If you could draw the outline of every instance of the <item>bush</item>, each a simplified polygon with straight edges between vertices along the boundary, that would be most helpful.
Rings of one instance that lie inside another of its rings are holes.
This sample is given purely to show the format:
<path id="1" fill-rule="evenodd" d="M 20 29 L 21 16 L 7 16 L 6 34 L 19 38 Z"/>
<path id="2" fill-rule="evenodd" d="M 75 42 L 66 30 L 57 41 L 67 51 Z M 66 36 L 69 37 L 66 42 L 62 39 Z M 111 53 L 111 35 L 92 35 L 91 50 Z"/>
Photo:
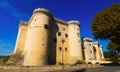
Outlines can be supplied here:
<path id="1" fill-rule="evenodd" d="M 65 64 L 60 62 L 59 65 L 63 65 Z"/>
<path id="2" fill-rule="evenodd" d="M 119 62 L 119 58 L 115 56 L 109 59 L 113 62 L 111 63 L 118 64 Z"/>
<path id="3" fill-rule="evenodd" d="M 77 61 L 75 64 L 83 64 L 85 62 L 78 60 Z"/>

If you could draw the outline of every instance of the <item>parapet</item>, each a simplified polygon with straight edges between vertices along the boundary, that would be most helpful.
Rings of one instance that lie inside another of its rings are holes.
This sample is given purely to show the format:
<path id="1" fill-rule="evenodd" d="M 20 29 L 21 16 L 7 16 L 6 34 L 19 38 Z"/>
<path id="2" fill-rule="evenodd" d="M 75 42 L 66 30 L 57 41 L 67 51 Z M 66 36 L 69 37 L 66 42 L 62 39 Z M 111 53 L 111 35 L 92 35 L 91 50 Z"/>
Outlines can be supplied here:
<path id="1" fill-rule="evenodd" d="M 54 16 L 54 20 L 57 22 L 59 22 L 64 24 L 68 24 L 67 21 L 61 20 L 63 19 L 55 18 Z"/>
<path id="2" fill-rule="evenodd" d="M 92 42 L 94 40 L 91 38 L 83 38 L 83 41 Z"/>
<path id="3" fill-rule="evenodd" d="M 72 20 L 67 22 L 69 23 L 67 24 L 75 24 L 80 25 L 80 22 L 76 20 Z"/>
<path id="4" fill-rule="evenodd" d="M 18 27 L 19 28 L 24 25 L 24 26 L 28 26 L 28 23 L 24 21 L 21 21 Z"/>
<path id="5" fill-rule="evenodd" d="M 97 45 L 100 46 L 100 43 L 98 42 L 93 42 L 93 45 Z"/>
<path id="6" fill-rule="evenodd" d="M 39 8 L 35 9 L 33 13 L 42 12 L 48 14 L 52 15 L 51 14 L 51 13 L 48 9 L 42 8 Z"/>

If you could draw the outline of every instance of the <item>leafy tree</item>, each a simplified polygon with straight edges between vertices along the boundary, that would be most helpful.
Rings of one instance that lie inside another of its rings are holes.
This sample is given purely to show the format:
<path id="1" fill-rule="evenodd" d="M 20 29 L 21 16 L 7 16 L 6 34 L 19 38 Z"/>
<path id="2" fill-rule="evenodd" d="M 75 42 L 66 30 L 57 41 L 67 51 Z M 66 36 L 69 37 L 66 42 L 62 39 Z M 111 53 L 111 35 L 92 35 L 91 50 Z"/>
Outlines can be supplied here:
<path id="1" fill-rule="evenodd" d="M 96 39 L 110 39 L 111 41 L 109 42 L 107 47 L 109 51 L 108 53 L 103 53 L 107 55 L 105 56 L 109 56 L 107 57 L 109 58 L 115 63 L 117 63 L 119 61 L 120 45 L 120 3 L 114 3 L 116 4 L 112 4 L 109 8 L 106 8 L 99 12 L 95 14 L 95 15 L 92 22 L 91 26 L 93 35 L 94 35 Z"/>
<path id="2" fill-rule="evenodd" d="M 114 3 L 116 4 L 112 4 L 109 8 L 104 9 L 100 12 L 96 13 L 93 19 L 91 26 L 93 35 L 94 35 L 96 39 L 109 39 L 112 41 L 110 42 L 109 43 L 107 48 L 110 50 L 118 50 L 116 51 L 120 52 L 120 3 Z"/>

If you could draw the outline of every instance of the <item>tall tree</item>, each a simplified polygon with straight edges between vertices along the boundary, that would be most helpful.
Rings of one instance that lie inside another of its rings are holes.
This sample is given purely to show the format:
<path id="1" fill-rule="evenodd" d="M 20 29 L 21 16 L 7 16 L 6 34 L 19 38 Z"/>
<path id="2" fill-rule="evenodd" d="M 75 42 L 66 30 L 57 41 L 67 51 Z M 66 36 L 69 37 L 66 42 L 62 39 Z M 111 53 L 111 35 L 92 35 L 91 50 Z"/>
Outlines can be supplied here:
<path id="1" fill-rule="evenodd" d="M 116 4 L 112 4 L 109 8 L 106 8 L 99 12 L 95 14 L 95 15 L 93 19 L 91 26 L 92 32 L 96 39 L 110 39 L 111 41 L 110 43 L 109 41 L 108 48 L 108 49 L 117 50 L 119 53 L 120 51 L 120 3 L 114 3 Z"/>

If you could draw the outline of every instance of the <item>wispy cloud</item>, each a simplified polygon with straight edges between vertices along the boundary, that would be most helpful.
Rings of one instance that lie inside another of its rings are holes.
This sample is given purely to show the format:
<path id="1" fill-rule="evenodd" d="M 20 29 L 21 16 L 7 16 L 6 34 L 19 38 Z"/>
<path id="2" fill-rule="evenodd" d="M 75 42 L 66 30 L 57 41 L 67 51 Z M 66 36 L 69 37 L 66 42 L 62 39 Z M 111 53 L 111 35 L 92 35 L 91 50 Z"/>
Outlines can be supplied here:
<path id="1" fill-rule="evenodd" d="M 28 14 L 18 12 L 13 5 L 8 2 L 9 1 L 4 0 L 0 0 L 0 7 L 5 9 L 5 10 L 13 15 L 16 19 L 20 21 L 20 20 L 24 18 L 28 18 L 26 17 L 27 15 Z"/>

